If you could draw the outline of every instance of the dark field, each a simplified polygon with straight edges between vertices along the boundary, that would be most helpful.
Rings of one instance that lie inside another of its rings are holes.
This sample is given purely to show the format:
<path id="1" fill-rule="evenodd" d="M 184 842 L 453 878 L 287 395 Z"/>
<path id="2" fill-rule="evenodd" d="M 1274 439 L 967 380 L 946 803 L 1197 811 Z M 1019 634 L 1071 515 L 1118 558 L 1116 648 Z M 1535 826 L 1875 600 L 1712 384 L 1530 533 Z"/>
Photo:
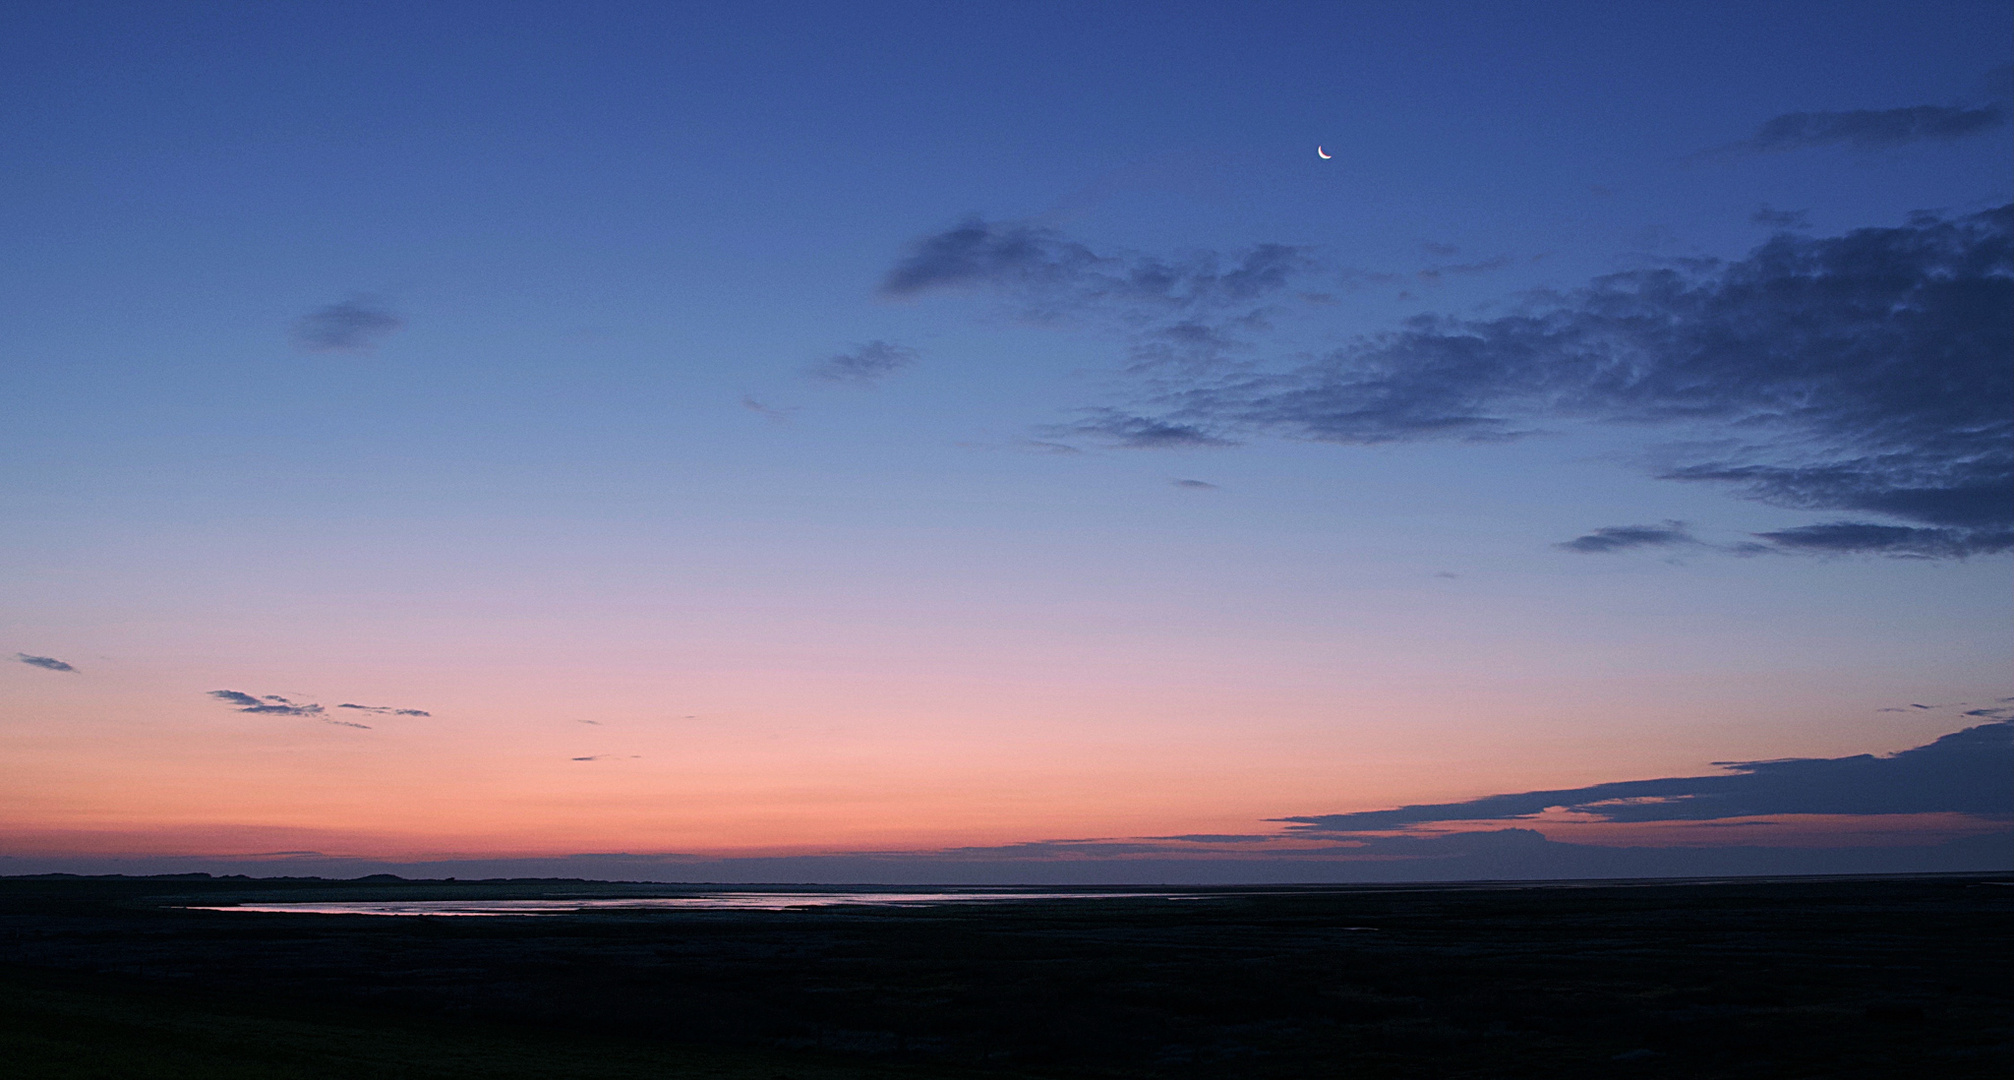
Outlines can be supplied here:
<path id="1" fill-rule="evenodd" d="M 2014 1075 L 2014 981 L 2009 944 L 2014 892 L 2007 875 L 1519 887 L 1411 887 L 1191 890 L 1189 899 L 1059 900 L 917 909 L 849 908 L 778 912 L 616 912 L 541 918 L 401 918 L 185 911 L 172 905 L 278 901 L 622 895 L 626 887 L 577 882 L 435 882 L 56 877 L 0 879 L 0 1073 L 10 1077 L 701 1077 L 811 1080 L 876 1077 L 1978 1077 Z"/>

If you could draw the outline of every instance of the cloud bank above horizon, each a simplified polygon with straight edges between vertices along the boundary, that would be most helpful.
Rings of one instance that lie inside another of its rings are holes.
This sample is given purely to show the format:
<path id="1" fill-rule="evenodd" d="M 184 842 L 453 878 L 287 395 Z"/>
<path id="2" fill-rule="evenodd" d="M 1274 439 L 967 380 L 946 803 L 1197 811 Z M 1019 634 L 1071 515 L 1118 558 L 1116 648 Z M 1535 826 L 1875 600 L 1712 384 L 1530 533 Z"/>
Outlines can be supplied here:
<path id="1" fill-rule="evenodd" d="M 1460 802 L 1348 813 L 1278 818 L 1295 834 L 1341 834 L 1386 830 L 1435 823 L 1521 819 L 1556 808 L 1616 823 L 1707 821 L 1775 815 L 1874 815 L 1952 813 L 1999 819 L 2014 815 L 2014 721 L 2002 718 L 1945 735 L 1929 744 L 1883 756 L 1864 754 L 1844 758 L 1725 762 L 1723 774 L 1614 782 L 1573 789 L 1494 795 Z M 2009 713 L 2004 708 L 1968 713 Z"/>

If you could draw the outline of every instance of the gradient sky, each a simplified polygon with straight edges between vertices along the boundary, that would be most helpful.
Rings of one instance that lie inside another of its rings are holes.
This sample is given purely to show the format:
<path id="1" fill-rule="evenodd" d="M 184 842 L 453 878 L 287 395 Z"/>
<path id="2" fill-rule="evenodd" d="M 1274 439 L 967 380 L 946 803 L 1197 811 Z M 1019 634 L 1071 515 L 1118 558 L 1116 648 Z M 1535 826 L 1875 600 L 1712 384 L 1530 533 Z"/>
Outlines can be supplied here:
<path id="1" fill-rule="evenodd" d="M 639 853 L 718 858 L 1005 850 L 1030 858 L 1350 851 L 1505 829 L 1593 845 L 1924 848 L 2007 834 L 2006 757 L 2014 520 L 2009 118 L 2014 17 L 2005 4 L 1323 4 L 374 4 L 18 4 L 0 44 L 0 545 L 0 834 L 1 872 L 107 855 L 222 858 L 290 851 L 379 860 Z M 1615 813 L 1707 792 L 1597 788 L 1652 778 L 1779 777 L 1714 764 L 1893 754 L 1850 785 L 1734 800 L 1714 813 Z M 1863 780 L 1902 794 L 1855 803 Z"/>

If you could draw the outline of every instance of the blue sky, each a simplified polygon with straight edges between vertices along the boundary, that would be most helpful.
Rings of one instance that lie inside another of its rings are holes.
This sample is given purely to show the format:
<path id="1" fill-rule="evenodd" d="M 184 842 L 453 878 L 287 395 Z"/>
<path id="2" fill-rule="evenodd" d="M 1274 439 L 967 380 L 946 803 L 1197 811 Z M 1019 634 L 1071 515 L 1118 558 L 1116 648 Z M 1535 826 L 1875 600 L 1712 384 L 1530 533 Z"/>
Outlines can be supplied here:
<path id="1" fill-rule="evenodd" d="M 1714 761 L 1903 751 L 1975 722 L 2007 696 L 2006 379 L 1982 361 L 2005 335 L 2011 16 L 2004 4 L 1543 5 L 603 4 L 27 4 L 0 48 L 0 317 L 10 330 L 0 392 L 6 650 L 74 666 L 11 665 L 0 695 L 19 791 L 6 814 L 50 835 L 301 829 L 350 854 L 881 849 L 1251 830 L 1261 822 L 1698 773 Z M 440 723 L 339 730 L 219 712 L 213 691 L 424 706 Z M 1908 327 L 1781 291 L 1878 264 L 1931 313 Z M 1526 318 L 1547 319 L 1544 342 L 1642 358 L 1654 376 L 1624 394 L 1534 343 Z M 423 792 L 446 808 L 439 836 L 401 839 L 373 805 Z M 1737 343 L 1664 359 L 1644 319 Z M 1880 376 L 1837 341 L 1943 359 Z M 317 768 L 341 773 L 358 801 L 284 794 Z M 1483 350 L 1480 368 L 1433 366 L 1452 342 Z"/>

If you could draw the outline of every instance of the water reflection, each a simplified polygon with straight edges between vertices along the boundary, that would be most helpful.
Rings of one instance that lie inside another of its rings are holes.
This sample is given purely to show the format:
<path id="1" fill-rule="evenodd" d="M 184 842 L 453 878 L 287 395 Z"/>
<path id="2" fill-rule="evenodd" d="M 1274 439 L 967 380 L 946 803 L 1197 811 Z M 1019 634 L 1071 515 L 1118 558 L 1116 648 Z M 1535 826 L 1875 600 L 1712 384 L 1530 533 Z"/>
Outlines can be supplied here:
<path id="1" fill-rule="evenodd" d="M 748 910 L 771 911 L 842 906 L 920 907 L 946 904 L 1095 899 L 1172 900 L 1184 898 L 1171 893 L 893 892 L 779 892 L 747 891 L 661 897 L 513 900 L 435 900 L 273 903 L 220 906 L 191 906 L 190 910 L 309 914 L 353 914 L 403 916 L 545 916 L 607 911 L 690 910 Z"/>

